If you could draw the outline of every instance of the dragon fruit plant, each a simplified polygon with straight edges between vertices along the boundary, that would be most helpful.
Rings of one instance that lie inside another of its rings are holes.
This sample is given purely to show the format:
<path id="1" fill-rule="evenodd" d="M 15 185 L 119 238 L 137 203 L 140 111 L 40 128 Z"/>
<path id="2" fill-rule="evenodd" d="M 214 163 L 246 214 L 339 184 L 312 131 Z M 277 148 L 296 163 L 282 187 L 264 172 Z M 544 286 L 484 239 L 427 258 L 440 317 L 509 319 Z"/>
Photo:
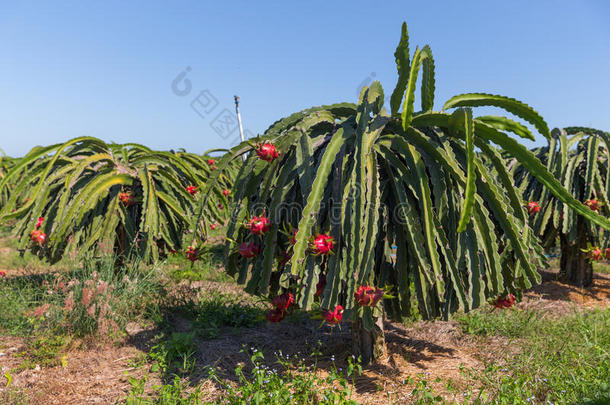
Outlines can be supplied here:
<path id="1" fill-rule="evenodd" d="M 401 321 L 410 315 L 413 285 L 419 313 L 426 319 L 444 317 L 459 309 L 467 311 L 487 303 L 488 299 L 509 294 L 519 295 L 521 290 L 541 281 L 536 266 L 544 255 L 535 235 L 527 225 L 528 213 L 501 156 L 502 150 L 516 159 L 554 195 L 579 214 L 609 229 L 610 222 L 574 199 L 536 157 L 510 135 L 534 138 L 527 126 L 502 116 L 474 117 L 472 107 L 485 106 L 500 107 L 532 125 L 543 136 L 550 137 L 548 126 L 541 116 L 528 105 L 508 97 L 479 93 L 460 94 L 447 101 L 440 112 L 434 110 L 434 61 L 430 47 L 417 48 L 411 57 L 405 24 L 395 54 L 399 80 L 390 98 L 390 112 L 384 109 L 385 94 L 379 81 L 363 88 L 357 104 L 343 103 L 305 109 L 275 122 L 255 143 L 243 142 L 217 161 L 216 177 L 233 162 L 247 156 L 233 187 L 235 204 L 228 227 L 226 250 L 226 270 L 251 293 L 272 297 L 291 292 L 296 309 L 318 311 L 329 324 L 351 322 L 354 351 L 366 364 L 384 353 L 383 317 Z M 392 287 L 393 299 L 382 299 L 377 306 L 359 305 L 355 294 L 360 286 Z M 270 222 L 269 231 L 253 235 L 247 219 L 264 211 Z M 421 71 L 421 111 L 415 111 L 416 86 Z M 216 187 L 213 176 L 200 202 L 204 206 Z M 290 260 L 280 267 L 281 251 L 291 251 Z M 199 219 L 194 217 L 193 228 L 199 234 Z M 397 245 L 396 260 L 392 259 L 392 245 Z M 251 253 L 250 243 L 256 245 L 257 255 Z M 297 230 L 295 235 L 281 230 Z M 326 280 L 320 293 L 320 280 Z"/>
<path id="2" fill-rule="evenodd" d="M 509 158 L 508 165 L 512 167 L 514 178 L 524 199 L 537 201 L 540 208 L 536 216 L 530 216 L 530 225 L 540 238 L 545 249 L 549 250 L 558 247 L 561 253 L 559 278 L 563 281 L 578 286 L 590 286 L 593 281 L 593 267 L 588 250 L 589 245 L 604 246 L 610 244 L 610 233 L 596 223 L 568 208 L 567 204 L 551 193 L 549 189 L 521 164 L 515 160 Z M 609 216 L 608 204 L 610 200 L 610 178 L 608 174 L 608 165 L 610 141 L 610 133 L 593 129 L 577 127 L 553 130 L 547 146 L 535 149 L 533 152 L 560 181 L 566 190 L 592 212 L 605 216 Z"/>
<path id="3" fill-rule="evenodd" d="M 204 189 L 212 171 L 211 158 L 182 151 L 174 152 L 155 151 L 138 144 L 109 144 L 95 138 L 81 136 L 61 144 L 34 148 L 24 157 L 14 162 L 10 168 L 0 179 L 0 196 L 10 190 L 9 196 L 0 207 L 0 223 L 15 219 L 14 233 L 19 237 L 19 248 L 30 248 L 41 257 L 47 258 L 51 263 L 57 262 L 65 253 L 102 255 L 111 254 L 123 258 L 138 257 L 147 261 L 153 261 L 173 250 L 179 251 L 191 243 L 185 235 L 191 224 L 190 219 L 200 207 L 196 191 Z M 206 188 L 212 195 L 201 216 L 209 223 L 226 222 L 226 210 L 218 209 L 219 204 L 228 205 L 228 198 L 222 191 L 232 188 L 235 169 L 240 165 L 236 162 L 219 176 L 215 176 L 214 188 Z M 33 230 L 37 231 L 35 240 L 30 237 Z"/>

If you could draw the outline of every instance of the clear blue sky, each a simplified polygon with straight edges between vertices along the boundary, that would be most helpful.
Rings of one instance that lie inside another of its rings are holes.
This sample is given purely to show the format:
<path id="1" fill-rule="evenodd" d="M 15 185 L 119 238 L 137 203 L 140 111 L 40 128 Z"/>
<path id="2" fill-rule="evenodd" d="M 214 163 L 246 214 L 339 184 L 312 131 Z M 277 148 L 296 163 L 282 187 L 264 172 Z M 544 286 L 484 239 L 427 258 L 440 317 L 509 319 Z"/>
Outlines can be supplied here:
<path id="1" fill-rule="evenodd" d="M 12 156 L 22 155 L 35 145 L 58 142 L 86 134 L 110 141 L 143 143 L 155 148 L 183 148 L 195 152 L 228 145 L 237 133 L 224 140 L 209 125 L 223 109 L 233 112 L 233 94 L 241 95 L 244 127 L 253 133 L 263 132 L 274 120 L 309 106 L 357 99 L 358 86 L 373 75 L 382 82 L 387 93 L 392 91 L 396 78 L 393 55 L 403 19 L 408 23 L 412 46 L 430 44 L 435 55 L 437 79 L 436 107 L 458 92 L 484 91 L 518 98 L 537 108 L 551 126 L 584 125 L 610 130 L 610 1 L 490 0 L 483 1 L 375 2 L 352 1 L 260 2 L 131 2 L 4 2 L 0 9 L 0 148 Z M 187 66 L 191 69 L 187 76 L 192 86 L 190 94 L 179 96 L 172 91 L 172 82 Z M 198 98 L 200 115 L 193 110 L 190 103 L 206 89 L 219 103 L 215 106 L 203 96 Z"/>

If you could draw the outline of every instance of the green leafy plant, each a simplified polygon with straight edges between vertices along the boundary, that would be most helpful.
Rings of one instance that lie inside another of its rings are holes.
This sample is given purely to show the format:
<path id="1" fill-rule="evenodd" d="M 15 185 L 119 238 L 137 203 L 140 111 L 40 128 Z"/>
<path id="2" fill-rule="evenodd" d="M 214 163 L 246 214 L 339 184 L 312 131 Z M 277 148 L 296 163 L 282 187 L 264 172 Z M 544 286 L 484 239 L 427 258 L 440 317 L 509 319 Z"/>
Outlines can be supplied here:
<path id="1" fill-rule="evenodd" d="M 429 47 L 417 48 L 410 58 L 407 30 L 404 24 L 401 39 L 395 53 L 399 79 L 390 99 L 391 114 L 384 112 L 384 92 L 378 81 L 363 89 L 357 105 L 346 103 L 310 108 L 275 122 L 260 138 L 236 146 L 218 162 L 219 171 L 210 181 L 200 212 L 213 194 L 215 177 L 241 155 L 250 153 L 236 180 L 235 207 L 228 227 L 227 270 L 252 293 L 272 296 L 292 290 L 296 305 L 307 311 L 317 306 L 326 311 L 325 320 L 333 325 L 345 318 L 353 321 L 354 350 L 362 355 L 364 364 L 383 353 L 383 310 L 392 319 L 403 320 L 410 314 L 410 284 L 414 283 L 419 312 L 424 319 L 446 316 L 459 308 L 469 311 L 502 294 L 518 292 L 541 280 L 535 267 L 543 252 L 529 226 L 522 201 L 501 156 L 500 150 L 514 157 L 551 192 L 579 214 L 608 229 L 610 222 L 575 200 L 532 153 L 505 132 L 530 139 L 534 137 L 525 125 L 504 117 L 473 117 L 472 106 L 498 106 L 533 125 L 544 137 L 550 137 L 548 126 L 540 115 L 528 105 L 508 97 L 479 93 L 457 95 L 446 102 L 441 112 L 433 112 L 435 83 L 433 56 Z M 394 286 L 394 297 L 373 308 L 356 305 L 354 294 L 361 285 Z M 416 84 L 421 69 L 421 111 L 415 112 Z M 269 320 L 282 320 L 282 314 L 272 313 Z M 392 258 L 392 245 L 396 245 L 396 261 Z"/>
<path id="2" fill-rule="evenodd" d="M 468 314 L 462 314 L 458 315 L 457 319 L 464 333 L 466 333 L 483 336 L 499 335 L 514 338 L 526 336 L 533 333 L 540 321 L 540 313 L 532 310 L 526 310 L 516 309 L 509 311 L 499 311 L 495 310 L 491 312 L 482 311 L 474 311 Z"/>
<path id="3" fill-rule="evenodd" d="M 196 306 L 194 313 L 194 327 L 203 338 L 215 338 L 219 335 L 222 328 L 236 328 L 251 327 L 263 318 L 263 314 L 261 309 L 244 303 L 235 302 L 235 297 L 219 294 L 204 300 Z"/>
<path id="4" fill-rule="evenodd" d="M 192 329 L 200 337 L 206 339 L 213 339 L 219 336 L 223 330 L 234 330 L 252 326 L 264 319 L 263 309 L 253 301 L 253 297 L 249 298 L 245 295 L 228 294 L 214 290 L 203 291 L 197 289 L 182 291 L 182 294 L 177 293 L 163 303 L 161 311 L 166 315 L 163 327 L 170 332 L 174 328 L 173 319 L 177 316 L 192 322 Z"/>
<path id="5" fill-rule="evenodd" d="M 25 350 L 17 355 L 23 358 L 23 362 L 19 365 L 18 369 L 32 369 L 37 366 L 50 367 L 64 364 L 66 356 L 63 352 L 67 350 L 68 345 L 70 344 L 71 338 L 65 335 L 55 335 L 45 336 L 43 335 L 31 340 Z"/>
<path id="6" fill-rule="evenodd" d="M 276 355 L 276 368 L 266 366 L 263 361 L 264 357 L 262 351 L 252 348 L 249 367 L 240 366 L 236 368 L 235 373 L 239 380 L 237 387 L 223 381 L 215 375 L 214 369 L 210 371 L 210 377 L 221 385 L 225 391 L 222 398 L 214 403 L 235 405 L 244 404 L 326 404 L 349 405 L 357 403 L 351 399 L 352 394 L 346 378 L 351 378 L 353 386 L 354 378 L 362 372 L 359 360 L 348 358 L 348 369 L 344 372 L 336 367 L 334 361 L 325 378 L 317 375 L 317 354 L 314 354 L 314 365 L 307 365 L 304 360 L 294 362 L 280 353 Z"/>
<path id="7" fill-rule="evenodd" d="M 550 249 L 559 245 L 561 255 L 560 266 L 560 278 L 564 281 L 581 286 L 590 286 L 593 281 L 593 270 L 592 261 L 600 259 L 598 254 L 592 255 L 593 247 L 606 247 L 608 240 L 608 232 L 567 208 L 566 204 L 557 198 L 530 172 L 516 161 L 508 162 L 513 168 L 515 180 L 526 202 L 536 202 L 539 207 L 538 211 L 530 215 L 530 225 L 540 237 L 545 248 Z M 560 181 L 566 190 L 576 199 L 586 204 L 592 210 L 604 215 L 610 214 L 610 176 L 608 176 L 608 152 L 610 144 L 610 134 L 600 130 L 578 127 L 553 130 L 547 146 L 532 151 Z"/>
<path id="8" fill-rule="evenodd" d="M 194 354 L 196 353 L 196 347 L 194 341 L 195 333 L 190 333 L 174 332 L 165 340 L 151 348 L 149 356 L 155 363 L 153 367 L 153 371 L 161 370 L 164 374 L 170 372 L 181 374 L 185 374 L 191 372 L 195 366 Z"/>
<path id="9" fill-rule="evenodd" d="M 188 384 L 183 381 L 176 375 L 171 383 L 151 386 L 152 393 L 145 395 L 145 387 L 148 380 L 148 375 L 138 379 L 133 377 L 129 377 L 129 381 L 131 389 L 127 397 L 123 402 L 126 405 L 198 405 L 203 403 L 200 398 L 202 396 L 199 389 L 188 390 Z"/>
<path id="10" fill-rule="evenodd" d="M 34 148 L 8 171 L 0 183 L 0 193 L 7 189 L 12 179 L 19 179 L 5 204 L 0 208 L 0 223 L 16 218 L 15 232 L 20 238 L 19 248 L 29 247 L 54 263 L 67 253 L 78 255 L 90 254 L 99 255 L 115 254 L 121 257 L 139 257 L 151 261 L 173 250 L 181 249 L 200 190 L 204 188 L 208 177 L 215 169 L 214 161 L 207 157 L 181 151 L 155 151 L 138 144 L 108 144 L 96 138 L 80 137 L 61 144 Z M 211 195 L 201 212 L 207 221 L 224 221 L 225 213 L 219 206 L 228 206 L 227 196 L 222 192 L 231 188 L 233 175 L 232 166 L 216 179 Z"/>
<path id="11" fill-rule="evenodd" d="M 441 403 L 445 402 L 442 397 L 434 392 L 424 374 L 419 374 L 417 380 L 412 377 L 408 377 L 408 379 L 405 379 L 405 383 L 413 384 L 415 385 L 411 393 L 411 399 L 412 403 L 417 405 Z M 438 383 L 441 380 L 437 378 L 434 382 Z"/>

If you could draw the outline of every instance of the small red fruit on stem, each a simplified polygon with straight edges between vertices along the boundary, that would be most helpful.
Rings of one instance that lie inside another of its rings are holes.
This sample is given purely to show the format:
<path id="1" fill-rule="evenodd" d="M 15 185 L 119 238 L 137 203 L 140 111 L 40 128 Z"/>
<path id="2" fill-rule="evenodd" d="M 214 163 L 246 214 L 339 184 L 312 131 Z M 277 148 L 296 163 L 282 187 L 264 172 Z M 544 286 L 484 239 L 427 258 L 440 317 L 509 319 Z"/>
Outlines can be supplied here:
<path id="1" fill-rule="evenodd" d="M 538 213 L 540 210 L 540 206 L 537 202 L 533 201 L 531 201 L 526 205 L 528 213 L 531 215 Z"/>
<path id="2" fill-rule="evenodd" d="M 360 286 L 354 294 L 356 302 L 361 306 L 367 306 L 374 307 L 380 301 L 384 294 L 383 290 L 377 287 L 365 286 Z"/>
<path id="3" fill-rule="evenodd" d="M 329 310 L 328 310 L 323 313 L 323 317 L 325 322 L 328 323 L 333 326 L 340 323 L 342 321 L 343 309 L 344 309 L 341 305 L 337 305 L 333 311 Z"/>
<path id="4" fill-rule="evenodd" d="M 603 254 L 602 249 L 601 249 L 598 247 L 594 247 L 589 251 L 589 255 L 590 259 L 594 261 L 598 261 L 602 259 L 603 258 Z"/>
<path id="5" fill-rule="evenodd" d="M 46 234 L 43 232 L 39 230 L 34 230 L 30 233 L 30 237 L 33 242 L 41 246 L 45 244 L 46 242 Z"/>
<path id="6" fill-rule="evenodd" d="M 600 208 L 602 204 L 596 199 L 588 199 L 590 200 L 586 200 L 585 205 L 589 207 L 592 211 L 598 211 Z"/>
<path id="7" fill-rule="evenodd" d="M 239 254 L 243 257 L 245 258 L 249 258 L 256 257 L 260 252 L 260 247 L 257 243 L 253 242 L 244 242 L 239 245 L 238 250 Z"/>
<path id="8" fill-rule="evenodd" d="M 196 186 L 191 185 L 186 187 L 186 191 L 192 195 L 195 195 L 198 191 Z"/>
<path id="9" fill-rule="evenodd" d="M 254 216 L 249 222 L 246 227 L 255 235 L 261 235 L 269 231 L 271 226 L 271 222 L 267 217 L 263 216 L 258 217 Z"/>
<path id="10" fill-rule="evenodd" d="M 215 160 L 213 159 L 209 159 L 206 161 L 209 166 L 211 166 L 215 165 Z"/>
<path id="11" fill-rule="evenodd" d="M 296 236 L 298 232 L 298 229 L 293 229 L 291 235 L 289 237 L 289 241 L 290 245 L 295 245 L 296 243 Z"/>
<path id="12" fill-rule="evenodd" d="M 271 310 L 267 313 L 267 321 L 277 323 L 284 319 L 288 309 L 294 302 L 294 296 L 290 293 L 284 293 L 277 296 L 273 299 L 271 303 L 275 308 Z"/>
<path id="13" fill-rule="evenodd" d="M 223 195 L 225 196 L 229 196 L 231 192 L 230 190 L 226 189 L 225 188 L 222 192 Z"/>
<path id="14" fill-rule="evenodd" d="M 493 304 L 495 307 L 500 309 L 509 308 L 513 306 L 515 302 L 515 296 L 511 293 L 504 297 L 500 297 L 493 301 Z"/>
<path id="15" fill-rule="evenodd" d="M 259 157 L 263 160 L 270 162 L 277 158 L 279 156 L 279 152 L 273 143 L 266 142 L 264 143 L 259 143 L 256 147 L 256 152 Z"/>
<path id="16" fill-rule="evenodd" d="M 334 240 L 331 236 L 324 234 L 318 234 L 313 240 L 310 245 L 311 251 L 316 255 L 322 255 L 327 254 L 332 252 L 334 245 Z"/>
<path id="17" fill-rule="evenodd" d="M 37 229 L 41 227 L 44 220 L 44 217 L 39 217 L 35 226 L 36 228 Z"/>
<path id="18" fill-rule="evenodd" d="M 286 312 L 290 306 L 294 303 L 294 298 L 292 294 L 290 293 L 286 293 L 279 295 L 274 298 L 271 303 L 276 309 Z"/>
<path id="19" fill-rule="evenodd" d="M 134 205 L 136 202 L 134 197 L 131 193 L 125 192 L 121 192 L 119 195 L 119 199 L 124 206 L 128 207 Z"/>
<path id="20" fill-rule="evenodd" d="M 190 246 L 186 249 L 186 253 L 187 259 L 191 261 L 192 262 L 196 261 L 198 259 L 199 249 L 194 247 L 195 246 Z"/>

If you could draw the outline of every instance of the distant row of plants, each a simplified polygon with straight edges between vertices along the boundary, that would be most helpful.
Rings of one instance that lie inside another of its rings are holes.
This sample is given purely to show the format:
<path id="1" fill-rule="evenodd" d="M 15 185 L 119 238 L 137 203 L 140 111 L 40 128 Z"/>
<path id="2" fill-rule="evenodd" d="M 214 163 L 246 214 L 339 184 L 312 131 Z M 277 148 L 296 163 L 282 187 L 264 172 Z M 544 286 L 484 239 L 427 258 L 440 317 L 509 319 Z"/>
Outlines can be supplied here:
<path id="1" fill-rule="evenodd" d="M 544 248 L 549 251 L 556 247 L 560 247 L 560 279 L 578 286 L 590 286 L 593 281 L 593 261 L 602 259 L 604 252 L 602 248 L 610 246 L 610 233 L 605 229 L 577 214 L 558 199 L 520 164 L 509 157 L 507 163 L 511 169 L 520 194 L 529 203 L 530 217 L 529 225 L 539 237 Z M 547 146 L 534 149 L 534 154 L 561 183 L 568 192 L 592 211 L 607 217 L 610 213 L 608 209 L 610 201 L 610 179 L 608 167 L 610 144 L 610 134 L 600 130 L 578 127 L 553 130 Z"/>
<path id="2" fill-rule="evenodd" d="M 121 259 L 132 258 L 154 261 L 190 244 L 188 234 L 195 211 L 201 207 L 197 202 L 199 194 L 216 168 L 214 158 L 209 155 L 223 151 L 209 151 L 204 156 L 182 151 L 155 151 L 140 144 L 120 144 L 106 143 L 96 138 L 80 137 L 61 144 L 34 148 L 25 156 L 1 167 L 0 172 L 0 223 L 14 222 L 14 233 L 19 239 L 19 249 L 28 248 L 53 263 L 59 261 L 64 255 L 91 256 L 115 255 Z M 207 205 L 201 208 L 200 219 L 209 223 L 224 222 L 233 180 L 237 164 L 228 167 L 217 177 Z"/>

